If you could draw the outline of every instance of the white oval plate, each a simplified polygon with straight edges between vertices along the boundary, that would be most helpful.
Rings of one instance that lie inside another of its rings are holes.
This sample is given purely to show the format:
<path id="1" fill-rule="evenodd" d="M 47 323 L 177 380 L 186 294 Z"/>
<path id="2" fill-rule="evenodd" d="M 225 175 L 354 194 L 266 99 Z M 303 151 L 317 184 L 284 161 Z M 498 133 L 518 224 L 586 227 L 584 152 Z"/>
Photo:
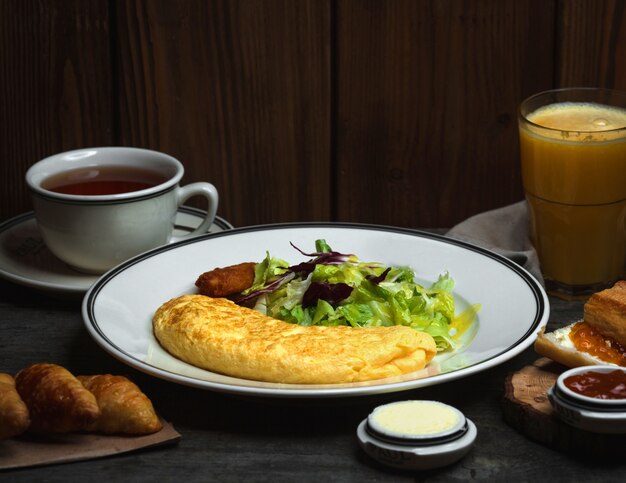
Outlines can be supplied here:
<path id="1" fill-rule="evenodd" d="M 493 367 L 513 357 L 531 345 L 549 317 L 549 303 L 544 290 L 531 275 L 512 261 L 482 248 L 443 236 L 401 228 L 343 223 L 298 223 L 256 226 L 205 235 L 152 250 L 127 261 L 102 276 L 84 296 L 82 311 L 87 330 L 104 350 L 128 365 L 152 375 L 181 384 L 242 395 L 307 398 L 368 395 L 412 389 L 450 381 Z M 269 383 L 236 378 L 200 369 L 174 358 L 161 348 L 153 334 L 151 320 L 156 309 L 167 300 L 184 294 L 197 293 L 194 280 L 205 271 L 246 261 L 261 261 L 269 250 L 271 255 L 295 263 L 309 259 L 291 247 L 290 242 L 308 254 L 314 250 L 315 239 L 325 239 L 335 251 L 357 255 L 361 261 L 376 261 L 395 266 L 411 266 L 415 271 L 418 282 L 428 286 L 447 270 L 456 282 L 454 293 L 458 314 L 471 304 L 482 305 L 475 326 L 477 330 L 455 352 L 439 355 L 422 371 L 399 377 L 361 383 L 325 385 L 300 385 Z"/>

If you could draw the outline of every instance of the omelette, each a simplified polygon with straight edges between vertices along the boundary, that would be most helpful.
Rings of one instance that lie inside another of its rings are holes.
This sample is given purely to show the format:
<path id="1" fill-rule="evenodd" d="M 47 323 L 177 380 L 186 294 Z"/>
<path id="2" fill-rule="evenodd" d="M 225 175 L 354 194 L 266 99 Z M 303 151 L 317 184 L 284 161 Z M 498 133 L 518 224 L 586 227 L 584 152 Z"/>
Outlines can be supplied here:
<path id="1" fill-rule="evenodd" d="M 357 328 L 345 326 L 300 326 L 275 319 L 248 308 L 239 306 L 227 299 L 196 295 L 184 295 L 168 301 L 158 308 L 153 318 L 154 334 L 164 349 L 178 359 L 203 369 L 235 377 L 268 382 L 298 384 L 331 384 L 367 381 L 402 375 L 423 369 L 436 354 L 436 344 L 430 335 L 404 326 Z"/>

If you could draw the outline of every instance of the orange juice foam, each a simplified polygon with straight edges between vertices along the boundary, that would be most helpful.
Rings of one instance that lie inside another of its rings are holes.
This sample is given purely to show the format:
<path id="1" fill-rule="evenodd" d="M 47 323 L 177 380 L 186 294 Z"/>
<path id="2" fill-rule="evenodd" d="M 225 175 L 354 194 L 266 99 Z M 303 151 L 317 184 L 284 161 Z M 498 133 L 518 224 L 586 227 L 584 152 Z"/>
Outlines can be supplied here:
<path id="1" fill-rule="evenodd" d="M 626 110 L 594 103 L 585 103 L 563 102 L 542 107 L 528 115 L 527 119 L 537 125 L 562 131 L 570 131 L 572 136 L 576 136 L 583 142 L 586 132 L 608 131 L 626 128 Z M 608 140 L 611 136 L 611 133 L 604 133 Z"/>

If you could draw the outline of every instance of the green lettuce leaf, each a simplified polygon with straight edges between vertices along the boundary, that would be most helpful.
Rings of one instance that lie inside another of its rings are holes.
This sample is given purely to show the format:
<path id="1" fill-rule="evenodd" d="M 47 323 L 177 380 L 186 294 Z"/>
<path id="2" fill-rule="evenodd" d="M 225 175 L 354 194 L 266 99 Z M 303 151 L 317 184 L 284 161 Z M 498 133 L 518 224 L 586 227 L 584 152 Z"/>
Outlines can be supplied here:
<path id="1" fill-rule="evenodd" d="M 317 263 L 312 271 L 306 275 L 300 274 L 271 292 L 263 295 L 264 300 L 260 308 L 269 315 L 287 322 L 302 325 L 343 325 L 362 328 L 401 325 L 429 333 L 435 340 L 438 350 L 442 351 L 454 346 L 454 340 L 451 334 L 451 325 L 455 319 L 454 280 L 447 272 L 440 275 L 437 281 L 427 288 L 415 282 L 415 273 L 410 267 L 394 267 L 388 268 L 377 262 L 360 262 L 354 255 L 340 263 Z M 320 298 L 314 306 L 302 308 L 303 296 L 313 281 L 331 284 L 348 284 L 353 290 L 346 299 L 332 304 Z M 284 274 L 290 265 L 283 260 L 272 258 L 268 252 L 266 258 L 256 267 L 254 285 L 246 292 L 252 292 Z M 332 249 L 325 240 L 316 240 L 316 253 L 331 253 Z"/>

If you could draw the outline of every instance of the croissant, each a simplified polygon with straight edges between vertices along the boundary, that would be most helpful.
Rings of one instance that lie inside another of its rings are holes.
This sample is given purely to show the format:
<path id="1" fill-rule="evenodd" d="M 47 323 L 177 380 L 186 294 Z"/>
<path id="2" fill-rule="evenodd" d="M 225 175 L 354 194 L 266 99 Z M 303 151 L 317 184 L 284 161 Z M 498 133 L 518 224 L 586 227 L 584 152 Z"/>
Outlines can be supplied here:
<path id="1" fill-rule="evenodd" d="M 131 381 L 125 377 L 107 374 L 102 375 L 78 376 L 79 381 L 83 384 L 85 388 L 94 394 L 101 410 L 101 416 L 86 428 L 89 431 L 111 434 L 115 433 L 134 434 L 149 434 L 158 431 L 163 427 L 157 415 L 149 398 Z"/>
<path id="2" fill-rule="evenodd" d="M 0 440 L 7 439 L 20 434 L 26 430 L 30 424 L 29 412 L 25 404 L 20 397 L 15 387 L 15 380 L 11 375 L 4 373 L 0 373 Z"/>
<path id="3" fill-rule="evenodd" d="M 57 433 L 79 431 L 83 430 L 100 416 L 100 411 L 95 396 L 88 391 L 68 370 L 58 365 L 46 363 L 36 363 L 22 370 L 15 377 L 16 388 L 29 410 L 31 419 L 30 431 L 41 433 L 52 432 Z"/>

